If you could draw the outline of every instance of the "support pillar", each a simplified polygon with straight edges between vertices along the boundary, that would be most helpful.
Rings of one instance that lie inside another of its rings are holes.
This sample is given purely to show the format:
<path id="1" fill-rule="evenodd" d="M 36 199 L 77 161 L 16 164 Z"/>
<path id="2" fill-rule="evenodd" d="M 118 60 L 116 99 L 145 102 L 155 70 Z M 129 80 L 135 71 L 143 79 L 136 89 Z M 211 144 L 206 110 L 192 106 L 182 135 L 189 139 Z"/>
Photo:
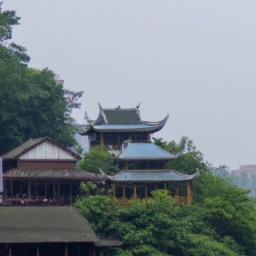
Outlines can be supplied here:
<path id="1" fill-rule="evenodd" d="M 29 179 L 28 184 L 28 197 L 30 200 L 31 196 L 31 182 Z"/>
<path id="2" fill-rule="evenodd" d="M 66 244 L 65 247 L 65 252 L 64 256 L 68 256 L 68 244 Z"/>
<path id="3" fill-rule="evenodd" d="M 118 134 L 117 140 L 118 150 L 121 150 L 120 135 L 120 131 Z"/>
<path id="4" fill-rule="evenodd" d="M 12 256 L 12 249 L 10 244 L 9 247 L 10 245 L 9 250 L 9 256 Z"/>
<path id="5" fill-rule="evenodd" d="M 10 190 L 11 195 L 10 195 L 12 199 L 13 195 L 13 182 L 11 178 L 10 183 L 11 187 L 10 185 L 11 189 L 11 192 Z"/>
<path id="6" fill-rule="evenodd" d="M 101 131 L 101 147 L 105 146 L 104 145 L 104 135 Z"/>
<path id="7" fill-rule="evenodd" d="M 126 198 L 125 189 L 125 185 L 123 185 L 123 200 L 127 199 Z"/>
<path id="8" fill-rule="evenodd" d="M 155 184 L 155 190 L 159 189 L 158 188 L 157 184 Z"/>
<path id="9" fill-rule="evenodd" d="M 40 256 L 40 252 L 39 245 L 37 245 L 37 256 Z"/>
<path id="10" fill-rule="evenodd" d="M 72 206 L 72 183 L 70 181 L 70 197 L 69 195 L 70 201 L 70 206 Z"/>
<path id="11" fill-rule="evenodd" d="M 147 184 L 144 185 L 145 193 L 145 197 L 146 203 L 148 199 L 147 194 Z"/>
<path id="12" fill-rule="evenodd" d="M 45 197 L 47 198 L 48 184 L 46 182 L 45 187 Z"/>
<path id="13" fill-rule="evenodd" d="M 53 200 L 52 198 L 53 202 L 54 204 L 55 202 L 56 190 L 55 186 L 55 182 L 53 182 Z"/>
<path id="14" fill-rule="evenodd" d="M 188 205 L 192 203 L 192 185 L 190 180 L 188 183 L 187 181 L 187 203 Z"/>
<path id="15" fill-rule="evenodd" d="M 60 203 L 60 182 L 58 182 L 58 201 L 57 199 L 59 205 Z"/>
<path id="16" fill-rule="evenodd" d="M 128 170 L 129 168 L 128 162 L 126 160 L 125 165 L 125 170 Z"/>
<path id="17" fill-rule="evenodd" d="M 167 163 L 168 162 L 164 161 L 164 169 L 167 169 Z"/>
<path id="18" fill-rule="evenodd" d="M 135 201 L 137 198 L 137 194 L 136 189 L 137 191 L 137 187 L 138 186 L 134 185 L 134 197 Z"/>
<path id="19" fill-rule="evenodd" d="M 148 171 L 148 161 L 146 161 L 146 167 Z"/>
<path id="20" fill-rule="evenodd" d="M 4 198 L 5 198 L 9 197 L 7 195 L 6 184 L 6 180 L 5 179 L 3 180 L 4 186 Z"/>

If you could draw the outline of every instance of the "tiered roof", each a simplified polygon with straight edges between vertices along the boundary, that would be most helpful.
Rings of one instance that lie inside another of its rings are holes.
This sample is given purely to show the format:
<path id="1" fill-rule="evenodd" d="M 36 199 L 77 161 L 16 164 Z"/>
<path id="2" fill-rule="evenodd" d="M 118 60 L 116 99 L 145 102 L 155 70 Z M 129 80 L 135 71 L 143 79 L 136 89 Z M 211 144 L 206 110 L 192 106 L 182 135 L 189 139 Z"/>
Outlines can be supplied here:
<path id="1" fill-rule="evenodd" d="M 85 135 L 94 131 L 99 132 L 148 132 L 152 133 L 161 130 L 168 120 L 169 114 L 162 120 L 156 122 L 142 121 L 141 119 L 139 110 L 133 108 L 125 109 L 120 108 L 112 109 L 106 109 L 100 108 L 100 112 L 97 120 L 90 120 L 88 125 L 85 131 L 80 134 Z"/>
<path id="2" fill-rule="evenodd" d="M 183 174 L 173 170 L 126 170 L 119 173 L 113 176 L 110 176 L 106 175 L 101 169 L 101 172 L 110 182 L 120 184 L 126 184 L 147 183 L 153 183 L 174 182 L 185 182 L 190 181 L 198 175 L 198 169 L 194 174 L 190 175 Z"/>
<path id="3" fill-rule="evenodd" d="M 155 160 L 153 161 L 160 160 L 169 160 L 177 158 L 178 157 L 164 150 L 153 143 L 129 143 L 127 147 L 128 148 L 126 148 L 114 159 L 119 161 L 140 160 Z"/>

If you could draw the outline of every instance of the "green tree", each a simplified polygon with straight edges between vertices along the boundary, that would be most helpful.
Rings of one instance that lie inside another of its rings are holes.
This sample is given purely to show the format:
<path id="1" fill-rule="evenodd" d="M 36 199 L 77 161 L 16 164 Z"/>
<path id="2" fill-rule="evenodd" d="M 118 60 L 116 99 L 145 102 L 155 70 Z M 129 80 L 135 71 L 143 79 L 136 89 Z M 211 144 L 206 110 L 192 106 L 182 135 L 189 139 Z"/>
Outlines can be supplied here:
<path id="1" fill-rule="evenodd" d="M 25 48 L 14 43 L 8 44 L 7 40 L 11 39 L 13 26 L 18 24 L 20 18 L 16 16 L 15 11 L 0 11 L 0 125 L 1 129 L 0 138 L 0 154 L 18 145 L 31 137 L 35 138 L 38 137 L 49 136 L 66 146 L 71 146 L 76 144 L 73 134 L 78 130 L 78 126 L 73 118 L 70 116 L 72 108 L 76 108 L 81 106 L 76 101 L 81 97 L 83 92 L 74 92 L 63 89 L 63 82 L 60 83 L 54 72 L 48 69 L 39 70 L 26 67 L 30 59 L 26 52 Z M 68 98 L 71 94 L 72 98 Z"/>
<path id="2" fill-rule="evenodd" d="M 92 147 L 89 153 L 90 154 L 84 154 L 84 158 L 80 161 L 79 160 L 78 167 L 79 169 L 87 171 L 98 174 L 100 173 L 99 168 L 107 174 L 113 174 L 118 172 L 119 171 L 117 165 L 114 164 L 112 155 L 109 153 L 106 147 L 99 146 L 96 146 Z"/>

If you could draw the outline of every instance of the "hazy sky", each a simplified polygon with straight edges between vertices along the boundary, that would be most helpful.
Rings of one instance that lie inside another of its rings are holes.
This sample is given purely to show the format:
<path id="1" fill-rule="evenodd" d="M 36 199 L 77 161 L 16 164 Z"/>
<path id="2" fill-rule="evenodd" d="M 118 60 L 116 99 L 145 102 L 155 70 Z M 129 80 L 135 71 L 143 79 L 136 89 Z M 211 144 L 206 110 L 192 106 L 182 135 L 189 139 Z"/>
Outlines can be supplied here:
<path id="1" fill-rule="evenodd" d="M 255 62 L 256 54 L 256 1 L 219 0 L 209 1 L 167 1 L 135 0 L 123 1 L 101 0 L 96 1 L 38 0 L 4 0 L 3 9 L 14 9 L 21 18 L 20 25 L 13 30 L 13 41 L 26 47 L 31 58 L 30 67 L 40 68 L 48 67 L 65 80 L 65 87 L 76 91 L 84 90 L 81 109 L 73 114 L 79 123 L 84 123 L 83 114 L 86 109 L 91 120 L 98 116 L 98 101 L 104 108 L 125 107 L 135 107 L 140 101 L 142 120 L 156 121 L 164 118 L 167 112 L 171 115 L 169 121 L 162 131 L 153 135 L 157 137 L 161 137 L 168 141 L 173 140 L 178 141 L 182 135 L 187 135 L 204 154 L 206 160 L 215 165 L 226 164 L 235 170 L 241 164 L 256 164 L 256 88 L 255 84 L 256 78 Z"/>

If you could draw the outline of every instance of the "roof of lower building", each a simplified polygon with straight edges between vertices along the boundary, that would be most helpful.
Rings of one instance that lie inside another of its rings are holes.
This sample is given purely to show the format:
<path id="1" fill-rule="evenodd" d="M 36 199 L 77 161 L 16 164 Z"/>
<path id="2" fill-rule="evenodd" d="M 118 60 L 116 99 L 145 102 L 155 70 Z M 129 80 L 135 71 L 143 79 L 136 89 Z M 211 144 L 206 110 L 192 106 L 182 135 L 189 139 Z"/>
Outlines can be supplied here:
<path id="1" fill-rule="evenodd" d="M 119 184 L 144 183 L 151 183 L 170 182 L 183 182 L 190 181 L 196 177 L 198 175 L 199 171 L 197 170 L 194 174 L 190 175 L 183 174 L 179 172 L 172 170 L 125 170 L 113 176 L 110 176 L 106 175 L 101 171 L 105 176 L 107 179 L 113 183 Z"/>
<path id="2" fill-rule="evenodd" d="M 81 157 L 79 155 L 60 144 L 51 138 L 47 136 L 45 137 L 33 139 L 31 138 L 19 146 L 7 152 L 1 156 L 4 159 L 2 160 L 9 159 L 16 159 L 23 154 L 34 148 L 40 144 L 46 141 L 48 141 L 52 143 L 58 147 L 66 151 L 76 159 L 81 159 Z"/>
<path id="3" fill-rule="evenodd" d="M 125 150 L 119 154 L 120 155 L 115 158 L 117 160 L 123 161 L 130 160 L 170 160 L 178 157 L 164 150 L 158 146 L 153 143 L 129 143 L 127 147 L 127 148 L 123 149 Z"/>
<path id="4" fill-rule="evenodd" d="M 66 180 L 81 181 L 104 181 L 105 179 L 104 175 L 98 174 L 94 174 L 86 171 L 74 169 L 12 169 L 2 174 L 5 179 L 27 180 L 57 180 L 62 181 Z"/>
<path id="5" fill-rule="evenodd" d="M 60 207 L 56 206 L 54 207 L 44 206 L 38 207 L 34 206 L 17 206 L 15 207 L 0 207 L 0 243 L 41 243 L 64 242 L 98 242 L 96 235 L 86 219 L 81 215 L 78 212 L 74 207 Z"/>

